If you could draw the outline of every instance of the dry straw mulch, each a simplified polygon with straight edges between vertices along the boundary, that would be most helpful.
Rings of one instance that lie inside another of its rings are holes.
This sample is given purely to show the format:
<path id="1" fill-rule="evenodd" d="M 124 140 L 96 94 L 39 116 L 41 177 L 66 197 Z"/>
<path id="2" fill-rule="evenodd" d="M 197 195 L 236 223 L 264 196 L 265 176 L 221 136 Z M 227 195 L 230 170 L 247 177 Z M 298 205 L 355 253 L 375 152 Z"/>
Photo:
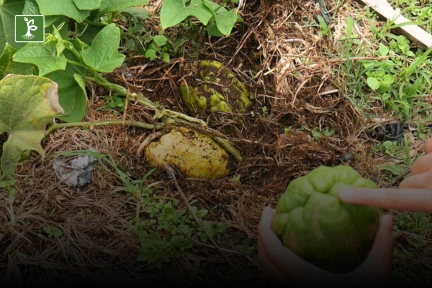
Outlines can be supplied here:
<path id="1" fill-rule="evenodd" d="M 333 166 L 341 163 L 340 158 L 344 153 L 355 152 L 361 157 L 349 163 L 366 177 L 380 177 L 377 164 L 380 160 L 370 155 L 364 129 L 369 125 L 358 110 L 342 94 L 334 85 L 334 70 L 342 59 L 336 56 L 337 39 L 343 34 L 349 7 L 357 7 L 357 13 L 363 13 L 354 1 L 346 1 L 339 7 L 328 7 L 335 18 L 331 25 L 335 36 L 331 44 L 323 39 L 316 28 L 306 26 L 317 13 L 314 1 L 295 0 L 287 1 L 241 1 L 241 11 L 244 23 L 235 28 L 231 37 L 219 39 L 207 39 L 199 52 L 199 58 L 221 61 L 236 73 L 256 97 L 253 116 L 244 116 L 245 122 L 241 128 L 234 128 L 231 115 L 216 115 L 208 119 L 211 127 L 220 131 L 235 131 L 228 136 L 240 149 L 244 158 L 225 178 L 211 181 L 185 178 L 177 173 L 177 180 L 188 201 L 199 200 L 195 205 L 209 209 L 208 219 L 229 223 L 227 237 L 216 244 L 224 249 L 223 256 L 210 241 L 205 245 L 197 244 L 189 258 L 175 260 L 173 265 L 159 270 L 151 270 L 143 263 L 135 261 L 140 249 L 139 239 L 132 234 L 130 222 L 135 215 L 135 200 L 124 193 L 110 193 L 122 183 L 113 171 L 98 167 L 93 175 L 92 183 L 79 191 L 61 184 L 51 168 L 57 152 L 96 148 L 101 152 L 112 155 L 122 169 L 137 180 L 149 171 L 144 158 L 135 156 L 141 142 L 153 132 L 134 128 L 121 127 L 84 129 L 72 128 L 56 131 L 44 140 L 43 144 L 46 154 L 44 161 L 36 153 L 29 159 L 20 163 L 17 173 L 17 200 L 12 204 L 5 193 L 0 194 L 0 254 L 1 279 L 21 283 L 60 283 L 66 281 L 77 283 L 107 282 L 107 284 L 149 282 L 162 278 L 175 281 L 186 280 L 185 268 L 194 260 L 201 260 L 204 271 L 212 269 L 216 279 L 264 281 L 264 276 L 254 258 L 237 252 L 230 239 L 241 238 L 257 240 L 256 229 L 263 207 L 275 203 L 291 179 L 305 174 L 319 165 Z M 132 90 L 139 90 L 152 100 L 157 101 L 176 111 L 185 112 L 178 93 L 178 82 L 182 76 L 183 58 L 174 59 L 171 64 L 151 63 L 139 55 L 128 62 L 126 67 L 106 76 L 111 80 Z M 126 116 L 94 110 L 104 104 L 102 96 L 107 92 L 89 84 L 90 99 L 86 121 L 114 118 L 152 122 L 152 112 L 134 103 L 128 103 Z M 158 181 L 152 192 L 181 199 L 174 183 L 164 171 L 156 170 L 149 179 L 149 183 Z M 311 137 L 311 132 L 300 128 L 326 127 L 334 129 L 334 135 L 316 140 Z M 47 226 L 57 227 L 64 235 L 57 239 L 50 239 L 42 229 Z M 151 1 L 149 8 L 156 16 L 161 1 Z M 368 33 L 366 27 L 359 27 L 362 41 L 367 41 Z M 124 76 L 125 70 L 133 75 L 132 80 Z M 240 182 L 228 181 L 239 175 Z M 157 27 L 157 18 L 148 23 Z M 285 134 L 287 126 L 292 128 Z"/>

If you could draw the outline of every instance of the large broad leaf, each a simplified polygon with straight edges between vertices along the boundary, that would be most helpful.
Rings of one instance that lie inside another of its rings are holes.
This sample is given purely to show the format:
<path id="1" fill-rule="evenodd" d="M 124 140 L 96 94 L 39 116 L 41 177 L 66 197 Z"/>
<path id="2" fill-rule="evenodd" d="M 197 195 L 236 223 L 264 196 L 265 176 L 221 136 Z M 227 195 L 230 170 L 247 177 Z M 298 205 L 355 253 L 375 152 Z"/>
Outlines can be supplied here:
<path id="1" fill-rule="evenodd" d="M 33 64 L 37 66 L 39 70 L 39 76 L 43 76 L 53 71 L 62 70 L 66 69 L 67 59 L 63 55 L 57 56 L 56 47 L 55 43 L 51 42 L 46 43 L 29 43 L 14 54 L 13 59 L 14 61 L 24 63 L 29 63 Z"/>
<path id="2" fill-rule="evenodd" d="M 144 8 L 140 7 L 130 7 L 119 11 L 123 14 L 127 14 L 126 15 L 135 17 L 142 20 L 150 18 L 150 15 L 149 11 Z"/>
<path id="3" fill-rule="evenodd" d="M 84 32 L 79 38 L 79 40 L 85 43 L 89 46 L 91 45 L 91 43 L 93 40 L 102 29 L 102 26 L 90 25 L 86 26 L 85 24 L 78 24 L 79 30 L 80 31 L 84 31 Z"/>
<path id="4" fill-rule="evenodd" d="M 9 75 L 0 81 L 0 134 L 4 133 L 8 133 L 8 140 L 4 142 L 0 168 L 5 176 L 11 179 L 23 152 L 30 150 L 37 151 L 40 155 L 44 156 L 44 151 L 40 143 L 44 136 L 46 124 L 51 121 L 59 113 L 64 112 L 58 102 L 57 87 L 56 83 L 47 78 L 31 75 Z"/>
<path id="5" fill-rule="evenodd" d="M 0 57 L 0 80 L 8 74 L 12 74 L 29 75 L 33 74 L 33 67 L 31 64 L 14 62 L 13 60 L 13 56 L 16 51 L 11 45 L 7 44 L 6 45 L 1 56 Z"/>
<path id="6" fill-rule="evenodd" d="M 195 16 L 202 24 L 207 25 L 208 22 L 213 15 L 209 9 L 203 4 L 202 0 L 191 0 L 189 5 L 184 4 L 186 1 L 176 0 L 164 0 L 162 4 L 160 15 L 160 19 L 162 28 L 165 29 L 174 26 L 178 24 L 190 16 Z"/>
<path id="7" fill-rule="evenodd" d="M 85 64 L 93 68 L 94 70 L 105 73 L 109 73 L 122 64 L 126 56 L 118 52 L 120 41 L 120 29 L 113 23 L 104 27 L 97 35 L 93 40 L 91 46 L 87 49 L 81 52 L 82 57 Z"/>
<path id="8" fill-rule="evenodd" d="M 100 6 L 103 0 L 75 0 L 73 1 L 77 8 L 81 10 L 91 10 L 98 9 Z"/>
<path id="9" fill-rule="evenodd" d="M 63 0 L 59 1 L 59 0 L 55 1 L 51 0 L 36 0 L 39 6 L 39 9 L 42 15 L 63 15 L 73 19 L 79 23 L 83 22 L 90 14 L 90 11 L 86 10 L 82 10 L 78 9 L 76 5 L 74 4 L 74 0 Z"/>
<path id="10" fill-rule="evenodd" d="M 39 10 L 38 4 L 37 4 L 36 0 L 25 0 L 25 4 L 22 13 L 22 15 L 42 15 Z M 45 16 L 45 27 L 51 26 L 60 16 Z"/>
<path id="11" fill-rule="evenodd" d="M 57 27 L 61 24 L 63 23 L 67 23 L 67 19 L 66 16 L 45 16 L 45 28 L 46 26 L 45 32 L 48 33 L 53 33 L 53 25 Z M 37 4 L 36 0 L 26 0 L 24 8 L 22 14 L 25 15 L 42 15 L 39 10 L 38 4 Z M 68 29 L 67 24 L 62 26 L 62 30 L 61 28 L 60 33 L 63 39 L 67 39 L 68 37 Z"/>
<path id="12" fill-rule="evenodd" d="M 15 42 L 15 35 L 14 37 L 15 30 L 14 26 L 15 20 L 15 15 L 19 15 L 22 13 L 24 5 L 25 0 L 4 0 L 0 2 L 0 51 L 3 51 L 5 44 L 8 43 L 16 49 L 23 47 L 26 43 L 19 43 Z"/>
<path id="13" fill-rule="evenodd" d="M 59 102 L 66 114 L 65 116 L 60 115 L 56 118 L 66 122 L 79 122 L 84 118 L 86 111 L 88 99 L 85 87 L 85 81 L 82 76 L 86 76 L 86 70 L 85 68 L 68 63 L 64 71 L 57 71 L 47 74 L 45 77 L 49 78 L 58 84 L 59 87 L 58 91 L 59 97 Z M 64 51 L 66 57 L 71 60 L 78 61 L 73 53 L 67 50 Z M 77 50 L 80 50 L 78 40 L 73 40 L 72 42 Z"/>
<path id="14" fill-rule="evenodd" d="M 101 3 L 100 9 L 104 12 L 113 12 L 121 10 L 129 7 L 146 5 L 148 4 L 148 0 L 124 0 L 120 1 L 116 0 L 103 0 L 102 5 Z"/>

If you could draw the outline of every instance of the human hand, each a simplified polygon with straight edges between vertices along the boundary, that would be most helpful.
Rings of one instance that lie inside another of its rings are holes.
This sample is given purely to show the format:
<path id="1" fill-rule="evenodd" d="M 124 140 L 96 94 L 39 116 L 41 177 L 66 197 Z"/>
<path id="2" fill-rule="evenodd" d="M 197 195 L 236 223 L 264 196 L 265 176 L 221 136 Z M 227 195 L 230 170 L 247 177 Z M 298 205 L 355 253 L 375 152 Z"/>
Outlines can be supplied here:
<path id="1" fill-rule="evenodd" d="M 426 140 L 426 148 L 427 154 L 420 157 L 415 161 L 411 168 L 412 176 L 405 179 L 400 183 L 400 188 L 347 188 L 340 191 L 339 197 L 342 201 L 353 204 L 366 205 L 382 208 L 415 212 L 421 212 L 432 213 L 432 139 Z"/>
<path id="2" fill-rule="evenodd" d="M 261 265 L 270 280 L 276 284 L 284 285 L 289 284 L 296 284 L 302 286 L 306 286 L 314 284 L 330 283 L 334 285 L 342 285 L 355 284 L 367 285 L 374 284 L 385 285 L 390 283 L 391 263 L 393 249 L 392 220 L 390 215 L 384 215 L 381 219 L 381 223 L 374 240 L 373 246 L 366 260 L 356 269 L 350 272 L 341 274 L 329 272 L 307 262 L 283 245 L 271 228 L 275 210 L 269 207 L 265 207 L 262 213 L 258 228 L 258 257 Z"/>

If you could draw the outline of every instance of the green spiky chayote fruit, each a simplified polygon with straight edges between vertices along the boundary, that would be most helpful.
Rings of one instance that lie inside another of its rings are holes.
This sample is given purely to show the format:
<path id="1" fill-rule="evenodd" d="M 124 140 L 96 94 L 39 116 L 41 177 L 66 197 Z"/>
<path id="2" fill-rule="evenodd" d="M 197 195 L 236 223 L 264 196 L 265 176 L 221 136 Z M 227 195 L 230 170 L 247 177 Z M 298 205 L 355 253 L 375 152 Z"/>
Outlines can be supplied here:
<path id="1" fill-rule="evenodd" d="M 341 201 L 338 197 L 338 192 L 344 187 L 361 187 L 378 188 L 373 181 L 364 178 L 350 166 L 340 165 L 335 167 L 320 166 L 304 176 L 296 179 L 291 182 L 277 203 L 275 216 L 272 223 L 272 230 L 278 235 L 285 246 L 307 261 L 328 271 L 337 272 L 345 272 L 353 269 L 363 262 L 372 246 L 374 238 L 379 226 L 381 212 L 379 208 L 349 204 Z"/>
<path id="2" fill-rule="evenodd" d="M 250 101 L 251 95 L 243 83 L 238 80 L 234 73 L 217 61 L 204 60 L 197 63 L 192 63 L 188 65 L 186 69 L 188 76 L 182 79 L 180 86 L 180 94 L 182 99 L 190 114 L 194 116 L 207 112 L 225 112 L 246 113 L 253 103 Z"/>

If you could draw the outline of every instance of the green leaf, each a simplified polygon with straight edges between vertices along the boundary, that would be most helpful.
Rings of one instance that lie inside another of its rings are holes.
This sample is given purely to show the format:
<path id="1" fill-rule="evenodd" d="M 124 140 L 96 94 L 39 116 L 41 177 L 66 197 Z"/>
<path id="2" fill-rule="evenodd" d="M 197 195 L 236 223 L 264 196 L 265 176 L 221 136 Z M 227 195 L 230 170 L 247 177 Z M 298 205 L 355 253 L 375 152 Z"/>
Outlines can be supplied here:
<path id="1" fill-rule="evenodd" d="M 206 30 L 209 36 L 220 37 L 222 37 L 224 34 L 220 32 L 219 28 L 217 27 L 217 23 L 215 21 L 211 21 L 206 27 Z"/>
<path id="2" fill-rule="evenodd" d="M 46 75 L 46 77 L 51 79 L 59 85 L 59 102 L 67 115 L 58 115 L 56 118 L 66 122 L 79 122 L 84 118 L 86 111 L 88 99 L 85 87 L 85 81 L 83 77 L 87 72 L 85 68 L 68 63 L 64 71 L 57 71 Z M 74 61 L 78 61 L 77 57 L 71 52 L 65 49 L 65 56 Z M 76 46 L 75 48 L 79 50 L 79 42 L 75 40 L 71 42 Z"/>
<path id="3" fill-rule="evenodd" d="M 102 5 L 101 3 L 100 9 L 104 12 L 115 12 L 127 8 L 135 6 L 141 6 L 146 5 L 148 4 L 148 0 L 121 0 L 123 1 L 115 0 L 103 0 Z"/>
<path id="4" fill-rule="evenodd" d="M 382 93 L 387 91 L 392 87 L 390 86 L 394 83 L 394 79 L 393 75 L 387 74 L 382 77 L 378 91 L 378 92 Z"/>
<path id="5" fill-rule="evenodd" d="M 39 76 L 43 76 L 51 72 L 59 70 L 63 70 L 66 68 L 67 60 L 63 55 L 57 56 L 56 44 L 51 42 L 46 43 L 29 43 L 14 54 L 13 59 L 14 61 L 24 63 L 29 63 L 33 64 L 37 66 L 39 70 Z"/>
<path id="6" fill-rule="evenodd" d="M 354 22 L 352 17 L 350 16 L 348 16 L 347 19 L 347 37 L 350 38 L 353 36 L 353 32 Z"/>
<path id="7" fill-rule="evenodd" d="M 378 55 L 380 56 L 384 56 L 388 55 L 389 51 L 389 48 L 381 43 L 380 44 L 380 48 L 378 50 Z"/>
<path id="8" fill-rule="evenodd" d="M 218 30 L 223 34 L 228 36 L 231 32 L 234 26 L 237 21 L 237 14 L 236 10 L 231 10 L 229 11 L 222 7 L 219 8 L 219 5 L 211 1 L 207 0 L 204 1 L 205 4 L 209 9 L 212 13 L 215 19 Z"/>
<path id="9" fill-rule="evenodd" d="M 170 55 L 167 53 L 162 53 L 162 58 L 165 63 L 169 63 L 170 61 Z"/>
<path id="10" fill-rule="evenodd" d="M 22 153 L 27 150 L 32 150 L 37 151 L 40 155 L 44 156 L 44 151 L 40 143 L 44 136 L 46 124 L 52 121 L 56 114 L 63 112 L 62 108 L 59 104 L 57 90 L 59 85 L 47 78 L 31 75 L 9 75 L 0 81 L 0 134 L 6 132 L 8 135 L 8 139 L 3 145 L 3 153 L 1 159 L 1 169 L 5 176 L 11 178 L 20 159 Z"/>
<path id="11" fill-rule="evenodd" d="M 46 30 L 46 34 L 50 34 L 58 33 L 60 34 L 56 36 L 61 36 L 58 38 L 64 39 L 68 39 L 69 37 L 68 32 L 69 34 L 67 22 L 68 21 L 66 16 L 58 16 L 54 22 L 52 22 L 51 26 L 46 27 L 45 32 Z M 61 29 L 57 31 L 56 32 L 54 27 L 59 28 Z"/>
<path id="12" fill-rule="evenodd" d="M 185 1 L 173 0 L 164 0 L 162 4 L 160 15 L 160 19 L 162 28 L 164 29 L 175 26 L 190 16 L 195 16 L 202 24 L 206 25 L 213 15 L 211 11 L 204 5 L 202 0 L 191 0 L 189 5 L 186 7 Z"/>
<path id="13" fill-rule="evenodd" d="M 6 45 L 2 54 L 0 57 L 0 80 L 8 74 L 10 74 L 31 75 L 33 72 L 33 66 L 29 64 L 25 63 L 21 63 L 15 62 L 13 60 L 13 56 L 16 51 L 11 45 L 7 44 Z"/>
<path id="14" fill-rule="evenodd" d="M 425 63 L 428 58 L 429 55 L 432 51 L 432 47 L 429 48 L 429 49 L 422 54 L 412 63 L 410 65 L 406 70 L 405 73 L 405 77 L 408 78 L 414 73 L 417 67 L 418 66 Z"/>
<path id="15" fill-rule="evenodd" d="M 367 83 L 369 87 L 373 90 L 377 90 L 379 88 L 380 84 L 380 82 L 374 77 L 368 77 L 367 79 Z"/>
<path id="16" fill-rule="evenodd" d="M 149 58 L 150 60 L 154 60 L 156 57 L 156 51 L 153 49 L 147 49 L 145 53 L 145 57 Z"/>
<path id="17" fill-rule="evenodd" d="M 96 36 L 102 29 L 103 28 L 99 26 L 89 25 L 86 28 L 84 24 L 79 24 L 79 28 L 81 32 L 82 31 L 85 29 L 84 33 L 79 37 L 79 40 L 83 41 L 85 43 L 90 46 L 91 44 L 91 43 Z"/>
<path id="18" fill-rule="evenodd" d="M 64 0 L 60 1 L 44 0 L 36 0 L 39 6 L 40 13 L 46 16 L 51 15 L 63 15 L 73 19 L 79 23 L 81 23 L 90 15 L 90 11 L 86 10 L 79 10 L 75 4 L 74 5 L 74 0 Z"/>
<path id="19" fill-rule="evenodd" d="M 379 169 L 387 171 L 391 173 L 396 176 L 402 175 L 406 170 L 406 167 L 402 166 L 394 165 L 383 165 L 379 167 L 381 168 Z"/>
<path id="20" fill-rule="evenodd" d="M 113 23 L 104 27 L 97 35 L 93 40 L 91 46 L 87 49 L 81 52 L 82 57 L 85 64 L 91 67 L 95 70 L 100 72 L 107 73 L 111 72 L 122 64 L 126 56 L 118 52 L 119 45 L 120 41 L 120 29 Z"/>
<path id="21" fill-rule="evenodd" d="M 3 51 L 6 43 L 9 43 L 13 48 L 17 49 L 17 50 L 25 45 L 25 43 L 19 43 L 15 42 L 15 37 L 14 35 L 15 29 L 14 25 L 15 21 L 15 15 L 21 15 L 24 5 L 24 0 L 5 0 L 0 2 L 0 51 Z"/>
<path id="22" fill-rule="evenodd" d="M 25 4 L 23 10 L 21 14 L 24 15 L 41 15 L 38 5 L 36 2 L 36 0 L 25 0 Z M 60 18 L 59 16 L 45 16 L 45 27 L 49 27 L 50 26 Z"/>
<path id="23" fill-rule="evenodd" d="M 168 39 L 166 36 L 162 35 L 156 35 L 153 39 L 153 40 L 156 44 L 156 45 L 160 47 L 161 46 L 165 45 L 167 43 Z"/>
<path id="24" fill-rule="evenodd" d="M 139 19 L 142 20 L 150 18 L 150 14 L 145 8 L 139 7 L 131 7 L 129 8 L 123 9 L 120 11 L 122 14 L 126 14 Z"/>
<path id="25" fill-rule="evenodd" d="M 78 9 L 83 10 L 92 10 L 97 9 L 100 7 L 103 0 L 73 0 L 74 3 Z"/>

